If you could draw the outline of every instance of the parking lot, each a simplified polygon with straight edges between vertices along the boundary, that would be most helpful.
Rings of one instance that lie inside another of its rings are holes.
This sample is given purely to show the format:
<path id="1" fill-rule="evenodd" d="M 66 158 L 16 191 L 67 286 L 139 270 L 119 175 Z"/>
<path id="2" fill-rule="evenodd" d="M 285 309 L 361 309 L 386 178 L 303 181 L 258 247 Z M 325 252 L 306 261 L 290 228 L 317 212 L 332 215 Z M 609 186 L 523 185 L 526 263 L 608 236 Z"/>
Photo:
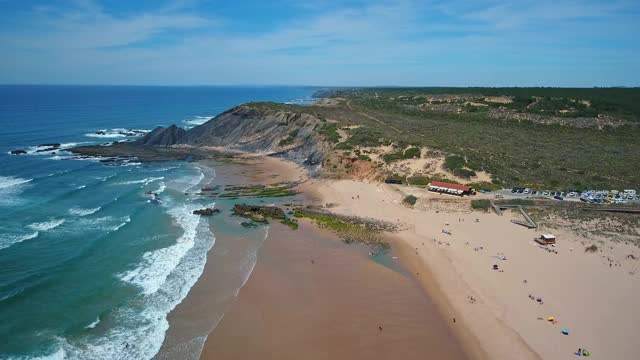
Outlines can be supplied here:
<path id="1" fill-rule="evenodd" d="M 551 199 L 559 201 L 579 201 L 596 204 L 622 204 L 632 202 L 640 202 L 640 195 L 636 194 L 636 190 L 627 190 L 621 191 L 611 190 L 604 190 L 572 191 L 541 190 L 525 188 L 515 188 L 511 189 L 506 189 L 495 192 L 507 198 L 542 198 Z"/>

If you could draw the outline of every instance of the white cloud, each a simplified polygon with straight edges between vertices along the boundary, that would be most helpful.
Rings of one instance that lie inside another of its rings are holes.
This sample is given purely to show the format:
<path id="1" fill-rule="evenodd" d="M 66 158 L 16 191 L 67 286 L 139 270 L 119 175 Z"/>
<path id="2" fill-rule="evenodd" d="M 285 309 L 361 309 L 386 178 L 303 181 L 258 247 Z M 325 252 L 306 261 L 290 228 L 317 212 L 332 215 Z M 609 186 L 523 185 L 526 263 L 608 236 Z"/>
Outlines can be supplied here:
<path id="1" fill-rule="evenodd" d="M 52 83 L 210 84 L 229 83 L 261 84 L 270 83 L 332 85 L 498 85 L 553 84 L 550 79 L 585 78 L 585 71 L 593 71 L 593 77 L 605 78 L 616 65 L 639 70 L 632 62 L 640 53 L 637 45 L 630 45 L 615 52 L 596 52 L 594 46 L 612 41 L 592 42 L 583 39 L 623 39 L 630 34 L 629 26 L 639 27 L 624 19 L 628 3 L 615 1 L 595 8 L 583 9 L 584 1 L 523 1 L 506 5 L 460 1 L 428 2 L 404 0 L 361 3 L 348 7 L 325 3 L 293 21 L 279 22 L 273 27 L 247 33 L 231 21 L 194 14 L 198 6 L 192 0 L 173 2 L 155 10 L 128 16 L 116 16 L 91 1 L 84 1 L 68 10 L 44 8 L 33 14 L 28 26 L 8 32 L 0 32 L 0 48 L 11 50 L 0 61 L 0 82 L 31 82 L 35 79 Z M 598 22 L 575 20 L 598 15 Z"/>

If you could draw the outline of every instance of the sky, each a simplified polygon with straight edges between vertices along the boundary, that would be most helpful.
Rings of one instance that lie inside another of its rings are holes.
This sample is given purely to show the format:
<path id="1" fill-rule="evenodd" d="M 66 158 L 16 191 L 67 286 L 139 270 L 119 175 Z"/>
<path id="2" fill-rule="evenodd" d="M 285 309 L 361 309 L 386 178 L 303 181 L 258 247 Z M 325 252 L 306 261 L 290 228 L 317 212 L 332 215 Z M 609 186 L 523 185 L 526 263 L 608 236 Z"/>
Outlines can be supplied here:
<path id="1" fill-rule="evenodd" d="M 0 84 L 250 85 L 385 86 L 640 86 L 640 0 L 516 0 L 510 1 L 472 0 L 424 1 L 402 0 L 247 0 L 66 0 L 0 0 Z"/>

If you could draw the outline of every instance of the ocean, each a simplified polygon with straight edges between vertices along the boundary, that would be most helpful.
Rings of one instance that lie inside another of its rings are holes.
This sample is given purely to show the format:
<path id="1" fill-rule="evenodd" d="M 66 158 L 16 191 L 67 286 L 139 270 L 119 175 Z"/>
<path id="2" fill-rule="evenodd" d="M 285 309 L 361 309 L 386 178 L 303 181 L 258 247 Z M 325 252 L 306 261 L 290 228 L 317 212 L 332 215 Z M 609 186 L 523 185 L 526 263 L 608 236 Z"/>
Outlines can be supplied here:
<path id="1" fill-rule="evenodd" d="M 250 101 L 266 101 L 307 103 L 315 89 L 308 87 L 153 87 L 131 86 L 0 86 L 0 359 L 151 359 L 158 353 L 169 327 L 167 316 L 186 296 L 203 271 L 209 251 L 215 251 L 216 228 L 207 219 L 191 214 L 194 209 L 219 205 L 193 195 L 205 179 L 215 179 L 215 169 L 188 162 L 174 162 L 147 164 L 131 161 L 115 165 L 88 158 L 77 158 L 63 149 L 78 145 L 107 143 L 111 141 L 133 139 L 160 125 L 194 126 L 233 106 Z M 235 230 L 255 233 L 251 235 L 264 240 L 266 228 Z M 255 252 L 247 255 L 248 273 L 255 262 Z M 24 150 L 27 154 L 11 155 L 11 150 Z"/>

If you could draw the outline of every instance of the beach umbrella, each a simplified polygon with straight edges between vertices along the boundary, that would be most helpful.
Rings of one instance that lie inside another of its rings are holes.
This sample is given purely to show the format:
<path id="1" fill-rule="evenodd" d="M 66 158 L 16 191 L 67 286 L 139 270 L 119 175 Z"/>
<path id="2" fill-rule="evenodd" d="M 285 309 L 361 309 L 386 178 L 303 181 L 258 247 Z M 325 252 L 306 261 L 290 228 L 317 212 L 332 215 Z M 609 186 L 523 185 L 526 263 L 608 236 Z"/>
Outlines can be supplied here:
<path id="1" fill-rule="evenodd" d="M 551 322 L 554 321 L 554 317 L 552 316 L 550 316 L 546 319 Z"/>
<path id="2" fill-rule="evenodd" d="M 569 330 L 567 329 L 563 329 L 562 332 L 562 334 L 567 335 L 569 334 Z"/>

